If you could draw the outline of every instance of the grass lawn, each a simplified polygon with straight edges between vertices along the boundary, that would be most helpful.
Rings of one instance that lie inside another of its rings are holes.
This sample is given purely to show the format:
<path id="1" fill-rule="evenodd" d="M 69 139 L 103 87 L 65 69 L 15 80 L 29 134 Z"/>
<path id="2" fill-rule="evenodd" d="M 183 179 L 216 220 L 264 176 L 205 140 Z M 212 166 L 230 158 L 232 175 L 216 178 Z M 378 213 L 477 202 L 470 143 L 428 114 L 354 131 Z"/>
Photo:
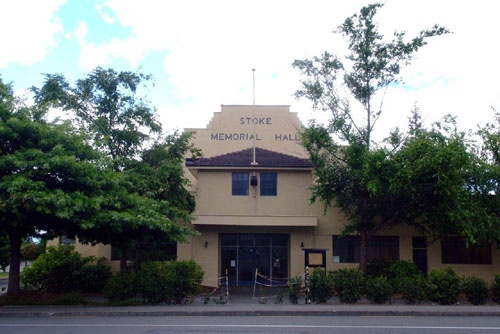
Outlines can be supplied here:
<path id="1" fill-rule="evenodd" d="M 4 279 L 8 278 L 8 273 L 5 273 L 0 271 L 0 279 Z"/>

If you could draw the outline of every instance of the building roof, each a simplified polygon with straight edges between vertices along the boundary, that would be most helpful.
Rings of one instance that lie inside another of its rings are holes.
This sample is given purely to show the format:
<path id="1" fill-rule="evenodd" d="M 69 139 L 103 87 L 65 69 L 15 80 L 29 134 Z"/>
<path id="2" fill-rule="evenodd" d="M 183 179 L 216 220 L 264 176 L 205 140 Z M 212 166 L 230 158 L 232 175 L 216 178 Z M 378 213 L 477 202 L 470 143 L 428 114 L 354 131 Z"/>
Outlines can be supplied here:
<path id="1" fill-rule="evenodd" d="M 301 158 L 264 149 L 256 147 L 255 152 L 257 165 L 252 165 L 253 157 L 253 148 L 250 148 L 209 158 L 202 158 L 194 160 L 190 159 L 186 160 L 186 166 L 190 168 L 203 167 L 230 167 L 267 168 L 271 167 L 276 168 L 312 168 L 312 165 L 308 159 Z"/>

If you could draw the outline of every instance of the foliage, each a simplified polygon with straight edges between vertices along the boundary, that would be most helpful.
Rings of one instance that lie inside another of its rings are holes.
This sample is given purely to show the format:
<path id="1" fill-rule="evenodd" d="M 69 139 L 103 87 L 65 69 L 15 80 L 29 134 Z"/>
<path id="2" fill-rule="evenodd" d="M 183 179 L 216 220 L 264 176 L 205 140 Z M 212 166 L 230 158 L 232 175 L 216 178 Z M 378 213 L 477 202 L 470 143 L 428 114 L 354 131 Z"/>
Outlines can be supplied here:
<path id="1" fill-rule="evenodd" d="M 32 88 L 38 105 L 50 104 L 72 113 L 81 129 L 87 132 L 95 147 L 110 157 L 116 170 L 120 170 L 126 167 L 129 160 L 135 158 L 152 134 L 160 132 L 161 127 L 155 118 L 154 111 L 145 98 L 138 95 L 140 88 L 151 80 L 151 76 L 132 72 L 117 72 L 112 69 L 104 69 L 98 66 L 84 78 L 77 80 L 73 88 L 66 80 L 62 74 L 47 74 L 42 88 Z"/>
<path id="2" fill-rule="evenodd" d="M 462 283 L 462 290 L 464 291 L 467 301 L 474 305 L 481 305 L 485 303 L 488 296 L 489 290 L 487 282 L 482 278 L 475 276 L 465 277 Z"/>
<path id="3" fill-rule="evenodd" d="M 301 276 L 297 276 L 289 278 L 288 285 L 289 285 L 288 290 L 288 295 L 289 299 L 292 304 L 298 304 L 299 297 L 301 288 L 303 284 L 303 280 Z"/>
<path id="4" fill-rule="evenodd" d="M 182 159 L 189 150 L 195 151 L 189 144 L 189 134 L 162 137 L 160 124 L 157 120 L 154 109 L 142 94 L 142 89 L 147 87 L 152 77 L 138 72 L 119 72 L 98 67 L 71 86 L 62 74 L 47 74 L 42 88 L 33 88 L 37 105 L 42 106 L 55 106 L 67 111 L 70 116 L 74 117 L 80 131 L 88 135 L 88 141 L 108 158 L 108 166 L 120 174 L 111 186 L 109 200 L 101 205 L 99 217 L 90 223 L 86 231 L 79 236 L 82 241 L 110 243 L 121 253 L 121 268 L 126 270 L 126 259 L 144 260 L 155 258 L 150 254 L 144 255 L 145 252 L 153 252 L 167 242 L 184 240 L 186 234 L 191 234 L 192 230 L 186 222 L 190 220 L 190 215 L 194 208 L 194 199 L 184 188 L 187 182 L 182 173 Z"/>
<path id="5" fill-rule="evenodd" d="M 21 240 L 38 236 L 39 230 L 54 236 L 63 234 L 73 236 L 82 230 L 88 224 L 103 198 L 99 196 L 98 190 L 102 181 L 101 167 L 96 164 L 100 157 L 90 146 L 85 144 L 82 137 L 73 131 L 70 123 L 50 123 L 44 120 L 46 109 L 42 108 L 25 106 L 23 102 L 15 99 L 10 86 L 0 82 L 0 118 L 0 226 L 1 232 L 9 235 L 11 257 L 8 293 L 14 295 L 20 293 L 19 276 L 19 266 L 21 259 Z"/>
<path id="6" fill-rule="evenodd" d="M 167 301 L 171 304 L 179 304 L 183 302 L 185 298 L 193 296 L 200 292 L 201 286 L 204 275 L 202 268 L 195 262 L 190 260 L 188 261 L 173 261 L 168 265 L 167 290 Z"/>
<path id="7" fill-rule="evenodd" d="M 21 256 L 23 260 L 28 261 L 33 261 L 37 259 L 44 251 L 43 249 L 43 245 L 39 244 L 29 241 L 24 241 L 21 247 Z"/>
<path id="8" fill-rule="evenodd" d="M 167 290 L 168 280 L 167 263 L 163 262 L 143 262 L 137 274 L 138 279 L 137 282 L 138 291 L 141 295 L 145 303 L 154 304 L 165 302 L 167 299 Z"/>
<path id="9" fill-rule="evenodd" d="M 100 261 L 93 257 L 81 257 L 79 253 L 71 246 L 60 245 L 59 247 L 51 247 L 28 267 L 21 273 L 21 280 L 24 286 L 31 290 L 39 290 L 43 292 L 61 293 L 72 292 L 94 292 L 102 290 L 103 287 L 110 275 L 110 268 Z"/>
<path id="10" fill-rule="evenodd" d="M 393 288 L 395 293 L 403 293 L 407 289 L 407 285 L 408 279 L 418 278 L 423 276 L 414 263 L 410 261 L 399 260 L 394 262 L 388 269 L 387 277 Z"/>
<path id="11" fill-rule="evenodd" d="M 358 232 L 361 236 L 360 268 L 364 271 L 366 267 L 366 254 L 368 238 L 379 230 L 401 222 L 393 218 L 392 212 L 398 207 L 389 201 L 394 197 L 385 189 L 390 189 L 393 183 L 394 167 L 389 157 L 390 151 L 380 148 L 372 150 L 373 132 L 378 119 L 382 112 L 381 106 L 378 110 L 374 107 L 377 97 L 382 107 L 382 99 L 379 92 L 392 84 L 398 83 L 401 67 L 409 64 L 414 53 L 426 44 L 427 38 L 448 33 L 446 29 L 437 25 L 421 33 L 406 43 L 404 32 L 395 32 L 393 41 L 385 42 L 374 21 L 374 17 L 381 4 L 372 4 L 362 8 L 359 13 L 348 18 L 338 27 L 338 32 L 348 39 L 349 52 L 344 61 L 325 51 L 322 56 L 303 60 L 295 60 L 293 66 L 299 69 L 306 78 L 301 82 L 302 88 L 296 92 L 296 97 L 310 99 L 315 109 L 327 110 L 331 116 L 329 125 L 325 127 L 313 123 L 304 133 L 302 140 L 313 164 L 316 180 L 313 190 L 313 200 L 320 200 L 327 207 L 333 204 L 339 207 L 351 220 L 344 230 L 344 234 Z M 358 109 L 363 113 L 363 118 L 356 114 Z M 345 96 L 346 88 L 350 96 Z"/>
<path id="12" fill-rule="evenodd" d="M 496 274 L 490 288 L 491 292 L 491 296 L 493 301 L 500 304 L 500 275 Z"/>
<path id="13" fill-rule="evenodd" d="M 104 296 L 108 299 L 110 303 L 124 302 L 125 301 L 130 300 L 136 295 L 137 291 L 137 287 L 136 274 L 132 271 L 121 271 L 115 274 L 109 279 L 104 288 Z"/>
<path id="14" fill-rule="evenodd" d="M 351 304 L 355 304 L 361 297 L 364 286 L 364 280 L 365 282 L 364 274 L 358 269 L 340 269 L 332 272 L 333 287 L 341 303 Z"/>
<path id="15" fill-rule="evenodd" d="M 455 304 L 457 300 L 460 290 L 460 278 L 453 268 L 449 267 L 443 269 L 438 269 L 432 270 L 429 274 L 428 278 L 429 284 L 429 289 L 428 296 L 430 300 L 437 303 L 441 305 L 446 305 Z"/>
<path id="16" fill-rule="evenodd" d="M 21 306 L 30 305 L 85 305 L 89 304 L 89 303 L 82 294 L 77 292 L 65 293 L 45 293 L 40 291 L 24 290 L 17 296 L 13 296 L 7 294 L 0 296 L 0 305 L 23 305 Z"/>
<path id="17" fill-rule="evenodd" d="M 390 268 L 394 262 L 394 261 L 387 260 L 383 259 L 375 259 L 367 263 L 367 267 L 365 273 L 366 277 L 373 277 L 384 276 L 388 277 Z"/>
<path id="18" fill-rule="evenodd" d="M 327 301 L 333 296 L 333 283 L 331 275 L 327 271 L 320 268 L 316 268 L 310 275 L 309 279 L 310 293 L 310 298 L 312 302 L 319 303 L 323 303 Z"/>
<path id="19" fill-rule="evenodd" d="M 478 158 L 471 150 L 465 138 L 465 134 L 457 131 L 455 119 L 448 117 L 441 123 L 436 123 L 431 131 L 420 131 L 419 135 L 405 142 L 402 149 L 398 152 L 394 158 L 398 165 L 397 172 L 398 183 L 393 186 L 401 204 L 401 219 L 414 226 L 424 233 L 438 238 L 449 235 L 461 235 L 469 245 L 491 239 L 487 236 L 495 233 L 491 221 L 485 213 L 484 207 L 481 203 L 480 194 L 477 189 L 482 187 L 484 181 L 479 177 L 485 170 Z"/>
<path id="20" fill-rule="evenodd" d="M 397 285 L 402 298 L 409 304 L 413 304 L 427 299 L 427 292 L 429 289 L 429 285 L 427 279 L 422 275 L 417 275 L 413 276 L 408 276 L 401 278 L 401 281 Z"/>
<path id="21" fill-rule="evenodd" d="M 182 303 L 185 298 L 192 296 L 199 292 L 204 274 L 200 266 L 193 261 L 172 261 L 171 263 L 159 262 L 146 262 L 142 264 L 138 273 L 138 289 L 143 299 L 146 303 L 155 304 L 159 303 L 178 304 Z"/>
<path id="22" fill-rule="evenodd" d="M 380 304 L 384 304 L 391 298 L 393 293 L 393 289 L 391 284 L 388 279 L 384 276 L 379 276 L 377 277 L 367 277 L 365 284 L 365 295 L 371 303 Z"/>

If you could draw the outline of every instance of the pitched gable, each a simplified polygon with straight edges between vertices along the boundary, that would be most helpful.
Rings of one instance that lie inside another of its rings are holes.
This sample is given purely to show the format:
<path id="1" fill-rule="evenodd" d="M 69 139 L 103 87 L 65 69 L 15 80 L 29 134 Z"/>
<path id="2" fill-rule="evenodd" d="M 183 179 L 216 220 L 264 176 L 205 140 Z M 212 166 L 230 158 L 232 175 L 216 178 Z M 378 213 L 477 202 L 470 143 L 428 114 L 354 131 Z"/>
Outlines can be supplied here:
<path id="1" fill-rule="evenodd" d="M 251 148 L 242 150 L 208 158 L 203 158 L 195 160 L 189 159 L 186 162 L 186 166 L 190 168 L 203 167 L 244 167 L 253 168 L 257 167 L 290 168 L 312 168 L 312 165 L 309 160 L 260 148 L 255 148 L 255 152 L 257 165 L 252 165 L 253 157 L 253 149 Z"/>

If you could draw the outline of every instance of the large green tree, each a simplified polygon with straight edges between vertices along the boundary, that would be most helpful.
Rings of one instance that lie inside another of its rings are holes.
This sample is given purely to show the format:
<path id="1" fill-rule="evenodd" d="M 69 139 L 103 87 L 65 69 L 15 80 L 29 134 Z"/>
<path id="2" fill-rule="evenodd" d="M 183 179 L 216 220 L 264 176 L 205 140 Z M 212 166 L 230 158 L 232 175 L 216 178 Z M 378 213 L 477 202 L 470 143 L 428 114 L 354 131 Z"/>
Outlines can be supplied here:
<path id="1" fill-rule="evenodd" d="M 186 181 L 179 172 L 183 162 L 169 152 L 175 152 L 183 157 L 190 149 L 185 136 L 173 138 L 162 134 L 154 109 L 142 94 L 150 82 L 152 77 L 140 73 L 130 72 L 118 72 L 98 67 L 82 79 L 76 81 L 72 87 L 61 74 L 47 75 L 43 88 L 35 89 L 35 99 L 39 105 L 49 104 L 61 108 L 74 116 L 82 132 L 87 133 L 92 145 L 108 157 L 114 170 L 119 173 L 118 187 L 107 207 L 103 209 L 98 221 L 88 229 L 90 240 L 98 240 L 110 244 L 121 252 L 121 267 L 125 268 L 126 260 L 143 245 L 152 244 L 152 240 L 178 241 L 192 231 L 186 224 L 194 207 L 184 203 L 194 203 L 191 196 L 184 188 Z M 165 149 L 165 155 L 158 161 L 149 158 L 153 153 Z"/>
<path id="2" fill-rule="evenodd" d="M 446 29 L 436 25 L 430 29 L 421 31 L 417 36 L 405 42 L 405 32 L 395 32 L 392 41 L 386 41 L 377 28 L 374 17 L 381 4 L 373 4 L 362 8 L 358 13 L 346 19 L 338 28 L 337 32 L 347 38 L 349 51 L 344 59 L 325 51 L 320 57 L 295 61 L 292 65 L 301 71 L 305 78 L 302 82 L 302 88 L 296 92 L 296 97 L 310 99 L 314 108 L 329 112 L 331 117 L 328 126 L 313 124 L 304 132 L 303 143 L 313 162 L 316 179 L 313 189 L 313 200 L 321 200 L 325 206 L 336 205 L 350 218 L 350 222 L 345 228 L 344 233 L 358 232 L 361 236 L 360 267 L 365 270 L 367 244 L 370 237 L 381 229 L 396 223 L 391 217 L 385 217 L 387 212 L 383 212 L 387 206 L 386 199 L 391 195 L 374 192 L 379 186 L 390 181 L 391 160 L 386 158 L 388 151 L 379 145 L 373 145 L 373 131 L 382 111 L 383 90 L 399 81 L 401 67 L 409 64 L 415 52 L 425 45 L 427 38 L 447 33 Z"/>
<path id="3" fill-rule="evenodd" d="M 492 196 L 492 186 L 494 182 L 487 164 L 476 154 L 474 143 L 467 138 L 466 134 L 457 130 L 454 118 L 449 116 L 442 122 L 435 123 L 430 130 L 422 129 L 404 143 L 399 151 L 393 155 L 393 159 L 396 165 L 394 181 L 390 190 L 397 195 L 399 206 L 398 211 L 400 221 L 414 226 L 427 235 L 433 236 L 437 239 L 444 236 L 455 235 L 462 236 L 469 245 L 486 242 L 490 243 L 498 241 L 498 223 L 488 211 L 486 203 Z"/>
<path id="4" fill-rule="evenodd" d="M 76 134 L 68 123 L 57 125 L 44 120 L 44 110 L 26 107 L 23 103 L 15 99 L 11 86 L 0 82 L 0 231 L 8 236 L 10 244 L 10 267 L 8 293 L 14 295 L 20 293 L 19 277 L 22 240 L 37 236 L 42 231 L 59 235 L 76 235 L 86 217 L 91 215 L 100 200 L 100 196 L 95 196 L 95 190 L 99 188 L 97 184 L 101 173 L 94 163 L 99 158 L 95 151 Z"/>

